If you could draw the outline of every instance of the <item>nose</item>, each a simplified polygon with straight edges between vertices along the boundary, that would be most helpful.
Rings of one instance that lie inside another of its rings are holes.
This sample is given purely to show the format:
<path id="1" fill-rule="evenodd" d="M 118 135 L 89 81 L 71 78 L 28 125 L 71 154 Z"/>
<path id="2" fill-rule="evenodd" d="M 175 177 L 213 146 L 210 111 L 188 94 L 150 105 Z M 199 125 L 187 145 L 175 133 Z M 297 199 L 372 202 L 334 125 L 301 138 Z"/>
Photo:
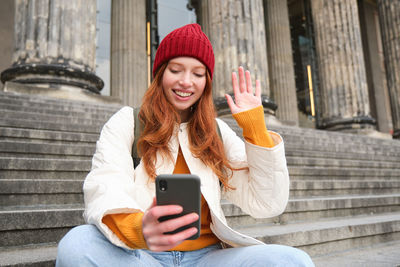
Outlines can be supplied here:
<path id="1" fill-rule="evenodd" d="M 193 85 L 193 80 L 192 82 L 191 76 L 189 72 L 184 72 L 179 82 L 180 85 L 184 87 L 189 87 Z"/>

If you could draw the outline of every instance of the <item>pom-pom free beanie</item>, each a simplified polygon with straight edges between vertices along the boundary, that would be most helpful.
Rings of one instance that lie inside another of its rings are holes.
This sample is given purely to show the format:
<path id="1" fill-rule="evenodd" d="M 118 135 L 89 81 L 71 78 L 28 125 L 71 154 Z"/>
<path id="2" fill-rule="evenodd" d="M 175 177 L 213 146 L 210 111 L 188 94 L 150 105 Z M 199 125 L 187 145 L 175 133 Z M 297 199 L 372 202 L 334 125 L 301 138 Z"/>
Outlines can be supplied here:
<path id="1" fill-rule="evenodd" d="M 153 66 L 153 78 L 159 67 L 164 63 L 173 58 L 178 57 L 186 56 L 195 58 L 202 62 L 207 68 L 212 79 L 215 61 L 212 45 L 208 38 L 201 29 L 200 25 L 196 24 L 189 24 L 176 29 L 169 33 L 161 42 L 157 50 Z"/>

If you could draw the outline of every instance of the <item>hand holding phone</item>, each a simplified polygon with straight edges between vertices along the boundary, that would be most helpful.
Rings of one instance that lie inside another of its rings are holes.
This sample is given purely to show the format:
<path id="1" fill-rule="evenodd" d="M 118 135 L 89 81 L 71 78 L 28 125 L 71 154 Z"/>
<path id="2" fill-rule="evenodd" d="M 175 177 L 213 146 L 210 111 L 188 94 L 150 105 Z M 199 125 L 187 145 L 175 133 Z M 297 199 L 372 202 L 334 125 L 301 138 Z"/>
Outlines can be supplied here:
<path id="1" fill-rule="evenodd" d="M 198 237 L 200 233 L 200 203 L 201 199 L 200 186 L 200 180 L 197 176 L 187 175 L 164 175 L 156 178 L 156 188 L 157 202 L 154 198 L 152 206 L 144 213 L 142 220 L 142 229 L 143 235 L 149 249 L 153 251 L 163 251 L 168 250 L 178 245 L 186 239 L 194 239 Z"/>

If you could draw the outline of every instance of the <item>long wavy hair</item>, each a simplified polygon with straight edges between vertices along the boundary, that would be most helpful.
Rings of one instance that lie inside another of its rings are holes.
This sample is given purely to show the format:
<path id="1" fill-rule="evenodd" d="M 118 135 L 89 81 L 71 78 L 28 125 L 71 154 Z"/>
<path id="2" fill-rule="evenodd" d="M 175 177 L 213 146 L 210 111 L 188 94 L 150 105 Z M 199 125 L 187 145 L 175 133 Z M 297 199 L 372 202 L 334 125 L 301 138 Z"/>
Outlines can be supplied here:
<path id="1" fill-rule="evenodd" d="M 173 160 L 168 144 L 174 130 L 176 123 L 180 123 L 180 116 L 173 106 L 167 99 L 162 88 L 162 78 L 168 63 L 167 61 L 159 69 L 155 75 L 154 79 L 144 96 L 139 114 L 139 119 L 143 127 L 142 133 L 137 142 L 138 153 L 146 171 L 150 178 L 155 179 L 156 175 L 155 162 L 156 164 L 156 153 L 159 152 L 171 160 Z M 212 96 L 212 81 L 207 70 L 205 88 L 201 97 L 192 108 L 192 115 L 188 122 L 188 136 L 190 149 L 194 157 L 198 158 L 206 165 L 212 169 L 226 189 L 235 189 L 228 182 L 232 175 L 232 171 L 235 170 L 229 163 L 225 155 L 222 141 L 216 130 L 216 114 Z"/>

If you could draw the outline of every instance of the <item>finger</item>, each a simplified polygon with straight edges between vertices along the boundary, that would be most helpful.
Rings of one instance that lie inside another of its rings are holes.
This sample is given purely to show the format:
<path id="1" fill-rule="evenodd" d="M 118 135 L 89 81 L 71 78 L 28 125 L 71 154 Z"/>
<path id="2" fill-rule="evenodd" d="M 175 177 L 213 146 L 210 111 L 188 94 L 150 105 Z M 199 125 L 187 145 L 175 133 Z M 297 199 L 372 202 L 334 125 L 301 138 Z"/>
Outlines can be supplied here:
<path id="1" fill-rule="evenodd" d="M 261 85 L 259 80 L 256 80 L 256 84 L 255 95 L 256 97 L 260 97 L 261 99 Z"/>
<path id="2" fill-rule="evenodd" d="M 239 89 L 241 93 L 247 92 L 246 91 L 246 83 L 244 74 L 244 70 L 243 67 L 240 66 L 239 69 Z"/>
<path id="3" fill-rule="evenodd" d="M 240 92 L 239 89 L 238 81 L 236 72 L 232 72 L 232 82 L 233 92 L 235 96 L 236 99 L 236 97 L 239 93 Z"/>
<path id="4" fill-rule="evenodd" d="M 148 245 L 151 251 L 162 251 L 169 250 L 174 247 L 178 245 L 188 238 L 189 238 L 198 232 L 197 228 L 193 227 L 191 227 L 180 232 L 172 235 L 164 235 L 156 236 L 152 237 L 149 241 L 150 245 Z"/>
<path id="5" fill-rule="evenodd" d="M 197 221 L 199 219 L 199 215 L 195 213 L 191 213 L 189 214 L 165 221 L 161 223 L 157 226 L 158 230 L 163 233 L 171 232 L 182 227 L 190 224 Z"/>
<path id="6" fill-rule="evenodd" d="M 180 214 L 183 210 L 184 209 L 180 206 L 176 205 L 165 205 L 163 206 L 157 206 L 153 207 L 146 212 L 147 213 L 144 217 L 146 218 L 143 218 L 145 222 L 149 222 L 151 221 L 158 220 L 160 217 L 169 215 Z"/>
<path id="7" fill-rule="evenodd" d="M 232 114 L 235 114 L 236 109 L 236 105 L 233 100 L 231 96 L 229 94 L 225 94 L 225 96 L 227 100 L 227 102 Z"/>
<path id="8" fill-rule="evenodd" d="M 253 94 L 253 90 L 252 86 L 251 75 L 249 71 L 246 71 L 245 74 L 246 82 L 247 92 L 251 94 Z"/>

